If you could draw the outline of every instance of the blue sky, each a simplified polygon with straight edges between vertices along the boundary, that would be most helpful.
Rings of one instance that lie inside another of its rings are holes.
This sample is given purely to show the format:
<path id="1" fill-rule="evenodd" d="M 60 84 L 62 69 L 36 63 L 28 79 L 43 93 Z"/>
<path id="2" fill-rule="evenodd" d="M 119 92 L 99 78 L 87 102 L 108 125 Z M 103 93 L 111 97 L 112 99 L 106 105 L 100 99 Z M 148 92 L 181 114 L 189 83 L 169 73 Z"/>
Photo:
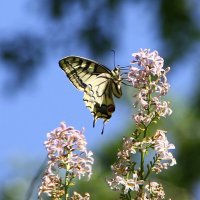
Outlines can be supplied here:
<path id="1" fill-rule="evenodd" d="M 106 124 L 104 135 L 101 135 L 102 121 L 98 121 L 97 125 L 93 130 L 92 125 L 93 118 L 89 111 L 85 106 L 82 100 L 83 94 L 76 89 L 65 76 L 63 72 L 59 69 L 58 60 L 69 54 L 61 52 L 49 52 L 48 60 L 39 72 L 24 89 L 17 94 L 12 96 L 11 98 L 1 95 L 0 102 L 1 117 L 0 122 L 1 137 L 0 144 L 1 148 L 0 155 L 0 161 L 1 169 L 0 180 L 10 174 L 15 166 L 23 166 L 24 160 L 35 159 L 42 162 L 46 154 L 43 143 L 46 138 L 46 133 L 57 127 L 61 121 L 65 121 L 69 125 L 73 126 L 77 129 L 86 128 L 85 134 L 90 150 L 99 148 L 114 138 L 116 133 L 123 131 L 127 121 L 131 122 L 132 107 L 131 103 L 126 106 L 120 104 L 120 100 L 116 99 L 116 110 L 108 124 Z M 124 40 L 120 39 L 120 49 L 116 49 L 116 63 L 122 66 L 127 66 L 131 60 L 131 54 L 139 50 L 139 48 L 148 48 L 159 51 L 162 47 L 158 38 L 158 33 L 153 25 L 156 21 L 155 17 L 145 5 L 136 3 L 135 7 L 124 6 L 121 13 L 127 13 L 122 17 L 123 27 L 119 34 L 119 38 L 124 38 Z M 20 0 L 16 1 L 6 0 L 2 0 L 0 10 L 0 29 L 2 37 L 5 35 L 11 35 L 22 30 L 37 31 L 43 35 L 42 25 L 34 12 L 29 12 L 29 7 L 28 0 Z M 186 96 L 190 91 L 190 85 L 193 74 L 191 68 L 187 68 L 183 71 L 172 66 L 174 73 L 169 80 L 172 87 L 171 95 L 175 94 L 187 102 Z M 91 56 L 84 47 L 78 48 L 74 47 L 67 53 L 87 57 Z M 102 61 L 99 59 L 98 61 L 107 66 L 113 66 L 113 56 L 109 49 L 107 58 Z M 134 32 L 135 38 L 130 39 L 129 35 L 133 34 L 133 30 L 125 20 L 127 17 L 135 24 L 135 28 Z M 2 84 L 8 72 L 4 68 L 0 68 L 0 84 Z M 189 61 L 183 60 L 175 65 L 189 65 Z M 183 78 L 187 76 L 187 79 Z"/>

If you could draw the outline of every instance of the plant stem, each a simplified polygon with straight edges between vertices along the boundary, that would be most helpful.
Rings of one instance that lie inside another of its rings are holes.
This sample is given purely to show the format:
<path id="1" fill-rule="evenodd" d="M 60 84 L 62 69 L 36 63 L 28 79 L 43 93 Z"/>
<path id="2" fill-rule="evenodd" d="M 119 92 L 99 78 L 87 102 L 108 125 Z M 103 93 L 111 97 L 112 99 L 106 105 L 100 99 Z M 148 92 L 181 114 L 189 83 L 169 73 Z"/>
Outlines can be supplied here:
<path id="1" fill-rule="evenodd" d="M 68 172 L 66 170 L 65 181 L 65 193 L 64 200 L 67 200 L 68 196 L 68 179 L 67 178 Z"/>
<path id="2" fill-rule="evenodd" d="M 141 169 L 140 176 L 141 180 L 143 180 L 144 174 L 144 160 L 145 154 L 142 150 L 140 151 L 141 157 L 141 162 L 140 160 L 141 164 Z"/>

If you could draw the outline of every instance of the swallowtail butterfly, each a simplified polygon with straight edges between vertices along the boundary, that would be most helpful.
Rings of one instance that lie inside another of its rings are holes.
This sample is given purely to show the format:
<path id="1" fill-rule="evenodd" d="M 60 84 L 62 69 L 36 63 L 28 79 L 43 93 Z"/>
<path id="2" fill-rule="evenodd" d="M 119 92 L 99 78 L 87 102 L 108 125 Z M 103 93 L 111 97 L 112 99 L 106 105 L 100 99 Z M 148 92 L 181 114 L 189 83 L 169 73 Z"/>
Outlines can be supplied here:
<path id="1" fill-rule="evenodd" d="M 94 127 L 97 119 L 100 118 L 104 119 L 104 124 L 111 118 L 112 114 L 115 110 L 115 105 L 113 100 L 113 96 L 119 98 L 122 96 L 121 83 L 120 69 L 116 67 L 112 70 L 109 69 L 103 65 L 98 63 L 95 61 L 81 57 L 77 56 L 69 56 L 64 58 L 59 61 L 59 65 L 76 88 L 83 92 L 83 100 L 90 111 L 94 116 L 93 127 Z M 102 132 L 103 135 L 103 129 Z"/>

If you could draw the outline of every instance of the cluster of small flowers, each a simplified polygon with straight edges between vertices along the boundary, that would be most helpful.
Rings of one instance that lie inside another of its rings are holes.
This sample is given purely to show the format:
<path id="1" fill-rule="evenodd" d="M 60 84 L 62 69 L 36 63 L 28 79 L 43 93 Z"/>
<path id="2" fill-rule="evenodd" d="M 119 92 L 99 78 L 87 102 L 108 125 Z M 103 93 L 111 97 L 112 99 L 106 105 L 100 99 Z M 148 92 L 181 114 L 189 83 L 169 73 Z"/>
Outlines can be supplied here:
<path id="1" fill-rule="evenodd" d="M 165 195 L 162 185 L 155 182 L 151 182 L 147 179 L 152 171 L 158 173 L 167 168 L 176 164 L 176 160 L 169 151 L 171 149 L 175 149 L 174 145 L 169 143 L 166 136 L 166 131 L 158 130 L 154 133 L 148 133 L 148 128 L 151 123 L 156 121 L 161 117 L 166 117 L 167 115 L 171 115 L 172 111 L 169 107 L 169 102 L 161 100 L 161 97 L 167 94 L 170 86 L 167 81 L 166 75 L 170 68 L 163 69 L 164 61 L 159 55 L 157 51 L 150 52 L 150 50 L 145 49 L 133 54 L 134 60 L 132 63 L 138 65 L 138 67 L 131 67 L 128 76 L 128 81 L 132 83 L 133 87 L 137 89 L 137 92 L 134 96 L 134 107 L 138 107 L 138 113 L 132 117 L 136 124 L 136 129 L 131 137 L 123 138 L 122 148 L 117 155 L 117 162 L 111 166 L 114 175 L 113 179 L 106 181 L 112 190 L 121 190 L 125 195 L 131 191 L 136 191 L 136 199 L 163 199 Z M 155 154 L 154 162 L 151 161 L 145 168 L 144 164 L 145 164 L 144 158 L 150 149 L 153 149 Z M 139 164 L 132 159 L 137 152 L 141 155 L 141 163 Z"/>
<path id="2" fill-rule="evenodd" d="M 159 173 L 164 169 L 168 169 L 168 166 L 172 166 L 176 164 L 176 161 L 171 152 L 168 151 L 171 149 L 175 149 L 175 147 L 174 145 L 169 143 L 166 136 L 166 131 L 161 130 L 157 130 L 153 138 L 154 143 L 153 146 L 156 153 L 156 160 L 152 169 L 152 171 L 156 171 L 154 172 Z"/>
<path id="3" fill-rule="evenodd" d="M 76 130 L 72 127 L 68 127 L 63 121 L 60 126 L 54 130 L 47 134 L 47 140 L 44 144 L 48 152 L 48 159 L 49 157 L 48 165 L 42 180 L 42 184 L 39 189 L 39 197 L 41 197 L 42 193 L 46 193 L 49 197 L 50 196 L 54 199 L 58 198 L 58 199 L 62 197 L 66 191 L 66 187 L 68 187 L 71 183 L 72 179 L 76 178 L 76 177 L 80 179 L 81 177 L 86 175 L 89 180 L 92 173 L 92 165 L 94 161 L 93 156 L 92 158 L 93 153 L 91 151 L 87 151 L 86 146 L 86 141 L 83 132 Z M 62 178 L 58 176 L 58 172 L 54 169 L 62 169 L 66 170 L 66 176 L 63 184 Z"/>
<path id="4" fill-rule="evenodd" d="M 42 194 L 45 193 L 49 196 L 51 196 L 53 200 L 59 200 L 65 193 L 64 185 L 62 183 L 62 179 L 57 175 L 53 173 L 49 172 L 48 173 L 47 169 L 42 179 L 42 184 L 39 188 L 38 196 L 40 200 L 41 198 L 42 200 Z"/>
<path id="5" fill-rule="evenodd" d="M 141 197 L 139 197 L 135 200 L 149 200 L 151 199 L 156 200 L 160 200 L 165 198 L 165 193 L 163 188 L 161 184 L 159 184 L 156 182 L 149 182 L 146 186 L 145 184 L 144 191 L 141 195 Z"/>
<path id="6" fill-rule="evenodd" d="M 138 53 L 131 54 L 134 58 L 131 64 L 138 64 L 138 67 L 131 66 L 128 76 L 128 81 L 132 83 L 133 87 L 137 89 L 138 91 L 136 95 L 134 95 L 135 101 L 134 105 L 139 107 L 139 113 L 133 116 L 137 126 L 142 125 L 148 126 L 155 118 L 166 117 L 167 115 L 171 115 L 172 111 L 169 107 L 169 102 L 165 101 L 161 101 L 160 97 L 165 95 L 168 93 L 170 86 L 167 81 L 166 73 L 167 74 L 171 68 L 167 67 L 166 69 L 163 68 L 164 64 L 164 59 L 159 56 L 157 51 L 150 52 L 149 48 L 144 50 L 141 49 Z"/>
<path id="7" fill-rule="evenodd" d="M 123 193 L 126 194 L 131 190 L 132 191 L 138 191 L 139 189 L 139 185 L 142 185 L 144 181 L 138 180 L 138 175 L 135 173 L 133 173 L 131 178 L 126 178 L 123 176 L 116 175 L 114 178 L 109 181 L 108 179 L 107 182 L 109 186 L 112 190 L 123 190 Z"/>
<path id="8" fill-rule="evenodd" d="M 70 200 L 89 200 L 90 198 L 90 197 L 89 193 L 85 193 L 84 197 L 83 195 L 82 197 L 79 193 L 75 192 L 74 191 L 72 198 L 71 196 Z"/>
<path id="9" fill-rule="evenodd" d="M 134 53 L 131 55 L 135 58 L 131 63 L 139 65 L 136 67 L 131 67 L 130 71 L 128 75 L 128 80 L 132 83 L 133 87 L 137 89 L 137 94 L 133 96 L 137 99 L 136 100 L 135 107 L 138 106 L 138 114 L 134 115 L 133 118 L 135 122 L 138 129 L 142 130 L 146 129 L 151 123 L 156 121 L 161 117 L 165 117 L 171 115 L 173 111 L 169 107 L 169 102 L 163 100 L 160 98 L 168 93 L 170 86 L 167 80 L 166 74 L 169 72 L 170 68 L 168 67 L 164 70 L 164 60 L 159 56 L 157 51 L 150 52 L 149 48 L 144 50 L 141 49 L 138 53 Z M 166 131 L 161 130 L 157 130 L 152 138 L 147 138 L 145 134 L 143 139 L 136 143 L 143 145 L 144 141 L 149 143 L 149 147 L 154 148 L 156 155 L 155 163 L 152 170 L 158 173 L 167 168 L 176 164 L 176 161 L 172 154 L 167 150 L 176 149 L 174 145 L 169 143 L 166 136 Z M 148 149 L 148 146 L 145 146 L 146 150 Z M 145 149 L 137 149 L 141 150 L 145 151 Z M 136 146 L 136 144 L 133 145 Z"/>
<path id="10" fill-rule="evenodd" d="M 139 189 L 139 185 L 143 185 L 143 180 L 139 180 L 138 173 L 135 169 L 134 171 L 135 164 L 137 164 L 132 161 L 132 155 L 136 153 L 138 146 L 134 146 L 135 142 L 135 140 L 133 137 L 129 137 L 125 138 L 124 136 L 122 146 L 122 150 L 118 152 L 117 157 L 117 162 L 112 165 L 111 167 L 112 171 L 114 174 L 114 178 L 110 180 L 106 180 L 110 188 L 114 190 L 119 190 L 123 191 L 124 194 L 127 194 L 130 190 L 133 191 L 138 191 Z"/>
<path id="11" fill-rule="evenodd" d="M 132 137 L 123 138 L 122 150 L 118 152 L 118 158 L 117 162 L 112 165 L 111 168 L 114 174 L 114 178 L 110 180 L 106 180 L 111 189 L 116 190 L 123 190 L 123 193 L 126 194 L 130 191 L 134 191 L 138 192 L 141 185 L 145 185 L 146 180 L 141 180 L 138 176 L 140 169 L 136 169 L 136 163 L 132 159 L 134 154 L 141 151 L 147 152 L 149 148 L 154 148 L 155 150 L 156 157 L 155 161 L 152 165 L 152 171 L 158 173 L 162 171 L 162 169 L 166 169 L 170 166 L 173 166 L 176 162 L 172 155 L 168 150 L 175 148 L 173 144 L 169 144 L 165 135 L 165 132 L 161 130 L 157 130 L 154 137 L 144 138 L 141 142 L 137 141 Z M 145 192 L 141 195 L 143 195 L 143 199 L 148 199 L 149 195 L 160 196 L 164 197 L 164 191 L 160 184 L 155 182 L 150 183 L 145 186 Z M 157 188 L 157 193 L 155 192 L 155 188 Z M 151 188 L 148 190 L 146 189 Z"/>

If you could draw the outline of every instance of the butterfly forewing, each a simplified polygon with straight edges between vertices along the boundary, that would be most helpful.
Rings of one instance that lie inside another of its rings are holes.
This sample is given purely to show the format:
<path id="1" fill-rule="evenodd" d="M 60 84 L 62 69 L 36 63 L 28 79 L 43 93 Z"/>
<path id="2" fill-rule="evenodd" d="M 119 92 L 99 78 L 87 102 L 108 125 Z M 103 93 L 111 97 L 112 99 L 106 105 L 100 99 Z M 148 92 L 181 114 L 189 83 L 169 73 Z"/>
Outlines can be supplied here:
<path id="1" fill-rule="evenodd" d="M 84 92 L 84 96 L 83 99 L 86 105 L 90 111 L 94 116 L 94 121 L 93 126 L 98 118 L 104 119 L 104 122 L 108 121 L 112 115 L 115 110 L 115 107 L 113 99 L 113 95 L 120 99 L 122 94 L 121 89 L 121 79 L 118 68 L 116 68 L 112 71 L 105 67 L 105 66 L 98 63 L 92 60 L 76 56 L 69 56 L 60 60 L 59 63 L 60 66 L 66 74 L 75 87 Z"/>
<path id="2" fill-rule="evenodd" d="M 94 61 L 80 57 L 74 56 L 68 56 L 59 61 L 59 63 L 60 67 L 64 70 L 67 76 L 71 81 L 74 85 L 76 87 L 80 90 L 84 91 L 84 89 L 87 85 L 89 83 L 92 81 L 93 81 L 96 76 L 97 75 L 103 73 L 110 73 L 110 70 L 105 67 L 106 66 L 101 65 Z"/>

